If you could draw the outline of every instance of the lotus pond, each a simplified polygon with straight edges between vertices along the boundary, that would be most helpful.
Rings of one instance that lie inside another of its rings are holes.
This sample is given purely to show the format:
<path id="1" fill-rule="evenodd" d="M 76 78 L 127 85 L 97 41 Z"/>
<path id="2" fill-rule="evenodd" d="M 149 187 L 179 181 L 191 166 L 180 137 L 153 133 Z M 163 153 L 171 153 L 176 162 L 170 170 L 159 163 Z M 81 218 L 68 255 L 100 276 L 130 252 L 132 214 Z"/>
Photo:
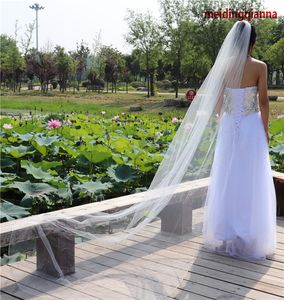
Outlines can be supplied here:
<path id="1" fill-rule="evenodd" d="M 78 114 L 21 115 L 16 117 L 2 116 L 0 121 L 1 127 L 1 211 L 1 222 L 26 216 L 102 200 L 146 190 L 150 183 L 182 119 L 178 114 L 174 116 L 170 113 L 159 113 L 150 116 L 146 114 L 124 113 L 115 116 L 102 112 L 96 115 Z M 271 162 L 273 169 L 284 172 L 284 118 L 271 121 L 270 129 L 271 138 L 270 145 Z"/>

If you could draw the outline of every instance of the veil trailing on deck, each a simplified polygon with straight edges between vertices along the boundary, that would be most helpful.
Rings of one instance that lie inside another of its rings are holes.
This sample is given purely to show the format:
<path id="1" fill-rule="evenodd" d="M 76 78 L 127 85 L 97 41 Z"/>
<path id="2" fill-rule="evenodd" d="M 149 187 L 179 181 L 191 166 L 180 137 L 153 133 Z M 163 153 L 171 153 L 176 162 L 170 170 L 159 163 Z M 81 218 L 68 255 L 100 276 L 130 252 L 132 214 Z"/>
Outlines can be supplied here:
<path id="1" fill-rule="evenodd" d="M 49 262 L 49 267 L 39 262 L 36 268 L 35 261 L 29 261 L 34 268 L 30 275 L 20 279 L 21 289 L 41 276 L 36 270 L 43 271 L 53 265 L 53 273 L 59 278 L 55 281 L 61 286 L 77 287 L 88 283 L 85 292 L 94 287 L 91 294 L 96 295 L 96 289 L 103 288 L 137 299 L 161 299 L 166 296 L 175 296 L 176 288 L 187 275 L 187 270 L 193 265 L 196 258 L 189 253 L 197 253 L 202 246 L 201 242 L 203 221 L 202 209 L 204 208 L 218 130 L 219 119 L 222 118 L 222 106 L 224 86 L 239 88 L 247 56 L 251 30 L 251 25 L 246 21 L 238 21 L 232 27 L 225 39 L 214 64 L 185 115 L 147 191 L 137 194 L 104 201 L 100 206 L 96 203 L 89 204 L 82 215 L 78 215 L 78 208 L 71 208 L 58 213 L 26 218 L 27 225 L 33 228 L 34 236 L 37 240 L 37 257 L 45 255 L 45 262 Z M 75 259 L 75 273 L 68 275 L 62 267 L 62 259 L 58 253 L 64 253 L 65 248 L 71 247 L 74 239 L 76 244 Z M 16 234 L 16 222 L 11 224 L 15 226 L 15 234 L 11 235 L 10 250 L 16 247 L 13 242 L 20 237 Z M 59 242 L 65 240 L 57 250 L 52 239 L 59 234 Z M 21 241 L 29 236 L 28 231 L 21 230 Z M 109 296 L 105 295 L 105 299 L 116 299 Z M 27 293 L 32 293 L 30 289 Z"/>

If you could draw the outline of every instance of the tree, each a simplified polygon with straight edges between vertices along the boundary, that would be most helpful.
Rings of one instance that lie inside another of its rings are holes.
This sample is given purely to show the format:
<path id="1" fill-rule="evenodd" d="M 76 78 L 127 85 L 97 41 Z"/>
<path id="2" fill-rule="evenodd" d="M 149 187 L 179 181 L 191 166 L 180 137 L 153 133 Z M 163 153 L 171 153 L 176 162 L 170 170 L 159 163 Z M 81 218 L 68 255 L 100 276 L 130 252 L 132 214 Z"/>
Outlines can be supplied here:
<path id="1" fill-rule="evenodd" d="M 69 55 L 70 61 L 70 73 L 69 78 L 70 86 L 73 87 L 73 94 L 74 94 L 76 89 L 79 90 L 79 87 L 77 79 L 77 75 L 78 61 L 73 57 L 72 56 L 69 51 L 70 57 Z"/>
<path id="2" fill-rule="evenodd" d="M 25 37 L 20 39 L 21 50 L 23 54 L 24 58 L 25 57 L 27 53 L 31 46 L 32 37 L 35 26 L 35 21 L 32 23 L 28 23 L 30 24 L 26 25 L 26 32 L 24 33 Z"/>
<path id="3" fill-rule="evenodd" d="M 18 88 L 20 91 L 20 86 L 21 77 L 24 71 L 24 60 L 16 44 L 16 41 L 6 35 L 1 35 L 1 41 L 0 39 L 1 45 L 0 57 L 1 63 L 1 83 L 4 82 L 15 92 Z"/>
<path id="4" fill-rule="evenodd" d="M 276 68 L 281 70 L 283 78 L 284 78 L 284 38 L 281 38 L 274 44 L 267 49 L 266 56 L 267 61 L 273 65 Z M 278 75 L 276 81 L 278 85 L 280 84 L 279 79 L 279 73 Z"/>
<path id="5" fill-rule="evenodd" d="M 181 72 L 181 63 L 184 56 L 184 49 L 186 42 L 186 38 L 187 34 L 186 25 L 190 18 L 190 2 L 181 0 L 161 0 L 160 3 L 162 11 L 162 19 L 163 23 L 162 28 L 163 36 L 163 40 L 166 44 L 170 58 L 172 62 L 173 70 L 175 81 L 175 95 L 177 99 L 178 94 Z"/>
<path id="6" fill-rule="evenodd" d="M 207 55 L 201 51 L 199 51 L 194 48 L 192 48 L 187 51 L 187 55 L 183 58 L 182 63 L 181 71 L 182 77 L 186 79 L 187 84 L 191 87 L 198 88 L 202 80 L 205 78 L 209 71 L 211 66 L 211 61 Z"/>
<path id="7" fill-rule="evenodd" d="M 140 51 L 136 49 L 133 49 L 131 55 L 126 58 L 126 65 L 130 73 L 133 77 L 133 81 L 137 81 L 139 77 L 139 80 L 141 76 L 140 59 Z"/>
<path id="8" fill-rule="evenodd" d="M 124 58 L 121 52 L 120 52 L 116 49 L 109 46 L 103 46 L 101 49 L 100 53 L 100 57 L 105 58 L 103 59 L 104 63 L 104 76 L 105 80 L 107 83 L 107 93 L 108 91 L 108 83 L 111 82 L 112 84 L 112 92 L 117 91 L 117 82 L 120 76 L 121 77 L 122 77 L 123 71 L 125 64 Z"/>
<path id="9" fill-rule="evenodd" d="M 262 19 L 258 20 L 256 28 L 257 34 L 256 44 L 254 48 L 253 55 L 258 59 L 262 60 L 267 63 L 268 69 L 268 82 L 271 86 L 274 70 L 275 72 L 275 67 L 271 63 L 267 56 L 267 52 L 271 45 L 275 44 L 283 35 L 281 35 L 283 28 L 283 17 L 281 25 L 281 19 L 277 21 L 272 19 Z M 278 69 L 276 71 L 278 74 Z"/>
<path id="10" fill-rule="evenodd" d="M 89 89 L 94 90 L 98 92 L 99 92 L 104 89 L 104 81 L 98 77 L 95 71 L 91 69 L 90 70 L 88 73 L 87 77 L 89 81 L 88 85 L 86 86 L 88 90 Z"/>
<path id="11" fill-rule="evenodd" d="M 124 54 L 123 59 L 125 63 L 122 76 L 124 83 L 125 81 L 126 93 L 128 93 L 128 87 L 130 80 L 131 75 L 132 61 L 132 56 L 130 55 L 125 55 Z"/>
<path id="12" fill-rule="evenodd" d="M 78 91 L 82 80 L 83 73 L 87 70 L 87 60 L 90 53 L 90 50 L 86 44 L 85 44 L 82 40 L 80 44 L 77 43 L 77 47 L 76 51 L 70 53 L 71 57 L 76 61 L 76 77 L 78 84 L 77 89 Z"/>
<path id="13" fill-rule="evenodd" d="M 136 13 L 133 11 L 129 10 L 129 15 L 128 13 L 127 19 L 129 27 L 129 32 L 126 37 L 126 41 L 140 51 L 141 55 L 141 64 L 145 67 L 145 71 L 147 79 L 147 96 L 154 95 L 154 89 L 155 71 L 157 67 L 158 58 L 161 52 L 160 33 L 158 24 L 152 16 L 148 13 L 146 14 Z"/>
<path id="14" fill-rule="evenodd" d="M 60 89 L 60 90 L 63 94 L 65 90 L 66 91 L 67 86 L 67 82 L 71 75 L 72 69 L 72 62 L 71 58 L 65 51 L 63 47 L 57 46 L 55 48 L 55 58 L 57 71 L 58 81 Z"/>
<path id="15" fill-rule="evenodd" d="M 48 86 L 52 79 L 54 79 L 57 74 L 56 61 L 55 54 L 52 52 L 42 52 L 36 50 L 36 49 L 32 49 L 28 52 L 26 60 L 27 64 L 27 68 L 29 72 L 37 76 L 41 84 L 41 91 L 45 93 L 49 92 L 48 91 Z"/>
<path id="16" fill-rule="evenodd" d="M 278 19 L 274 21 L 275 25 L 273 29 L 273 35 L 272 42 L 275 43 L 279 40 L 284 36 L 284 16 L 279 16 L 279 18 Z"/>

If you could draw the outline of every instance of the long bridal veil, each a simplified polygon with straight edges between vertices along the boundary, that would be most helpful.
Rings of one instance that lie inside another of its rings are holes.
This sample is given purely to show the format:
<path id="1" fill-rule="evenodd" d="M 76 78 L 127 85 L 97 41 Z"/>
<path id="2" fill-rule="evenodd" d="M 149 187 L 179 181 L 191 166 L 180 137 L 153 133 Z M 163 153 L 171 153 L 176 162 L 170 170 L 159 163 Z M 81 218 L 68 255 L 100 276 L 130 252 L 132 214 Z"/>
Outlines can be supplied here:
<path id="1" fill-rule="evenodd" d="M 126 199 L 124 209 L 107 210 L 107 204 L 96 210 L 96 203 L 88 205 L 84 215 L 79 216 L 76 208 L 70 208 L 68 214 L 59 211 L 57 215 L 48 214 L 26 218 L 26 227 L 33 228 L 35 235 L 41 242 L 41 249 L 45 248 L 49 262 L 53 264 L 57 277 L 58 288 L 63 285 L 76 288 L 86 284 L 86 293 L 93 285 L 93 296 L 99 290 L 98 286 L 103 286 L 110 290 L 122 284 L 135 299 L 156 299 L 174 295 L 175 289 L 181 282 L 194 262 L 194 257 L 188 255 L 191 239 L 202 235 L 202 210 L 205 204 L 207 183 L 210 182 L 210 174 L 218 129 L 217 106 L 222 107 L 223 91 L 225 86 L 239 88 L 248 51 L 251 29 L 251 25 L 246 21 L 237 21 L 227 35 L 213 66 L 196 95 L 166 152 L 162 161 L 147 191 Z M 64 238 L 74 239 L 80 250 L 76 250 L 75 273 L 65 276 L 50 240 L 51 232 L 63 233 Z M 31 268 L 34 263 L 34 271 L 21 278 L 19 286 L 22 290 L 42 274 L 35 270 L 35 262 L 31 260 Z M 15 231 L 11 238 L 10 253 L 15 253 L 17 246 L 13 242 L 19 238 Z M 29 233 L 21 230 L 22 240 Z M 23 252 L 25 244 L 21 243 L 19 249 Z M 9 223 L 16 228 L 16 221 Z M 32 294 L 31 290 L 26 289 L 25 293 Z M 121 204 L 117 198 L 117 207 Z M 49 279 L 54 283 L 56 279 Z M 81 245 L 87 245 L 86 249 Z"/>

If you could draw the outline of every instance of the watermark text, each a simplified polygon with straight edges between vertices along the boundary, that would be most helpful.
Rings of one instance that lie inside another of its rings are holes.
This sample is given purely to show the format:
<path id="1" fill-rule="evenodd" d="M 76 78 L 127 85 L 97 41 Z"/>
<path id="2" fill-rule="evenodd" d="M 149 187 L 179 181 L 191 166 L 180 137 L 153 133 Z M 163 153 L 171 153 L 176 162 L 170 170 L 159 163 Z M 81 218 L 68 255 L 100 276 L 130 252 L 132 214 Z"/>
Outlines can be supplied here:
<path id="1" fill-rule="evenodd" d="M 205 11 L 204 13 L 204 17 L 207 18 L 214 18 L 212 19 L 221 18 L 219 19 L 226 18 L 224 19 L 231 18 L 236 18 L 242 20 L 242 19 L 246 19 L 249 21 L 254 18 L 258 19 L 259 18 L 268 18 L 277 19 L 278 17 L 277 12 L 275 11 L 242 11 L 244 10 L 237 11 L 233 9 L 227 8 L 223 10 L 221 9 L 217 11 Z"/>

